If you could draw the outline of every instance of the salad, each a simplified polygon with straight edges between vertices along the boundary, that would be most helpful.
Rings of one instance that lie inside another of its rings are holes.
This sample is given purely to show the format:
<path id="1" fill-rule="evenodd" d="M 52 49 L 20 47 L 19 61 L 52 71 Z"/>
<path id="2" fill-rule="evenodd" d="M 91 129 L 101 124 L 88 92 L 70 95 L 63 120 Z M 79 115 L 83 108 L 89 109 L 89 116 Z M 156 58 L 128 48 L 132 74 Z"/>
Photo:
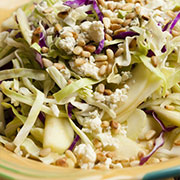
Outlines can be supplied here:
<path id="1" fill-rule="evenodd" d="M 180 16 L 180 0 L 122 0 L 118 1 L 92 0 L 43 0 L 31 2 L 15 11 L 10 18 L 3 22 L 2 27 L 4 31 L 0 33 L 0 142 L 4 147 L 20 156 L 37 160 L 43 163 L 64 167 L 88 169 L 109 169 L 139 166 L 161 162 L 180 156 Z"/>

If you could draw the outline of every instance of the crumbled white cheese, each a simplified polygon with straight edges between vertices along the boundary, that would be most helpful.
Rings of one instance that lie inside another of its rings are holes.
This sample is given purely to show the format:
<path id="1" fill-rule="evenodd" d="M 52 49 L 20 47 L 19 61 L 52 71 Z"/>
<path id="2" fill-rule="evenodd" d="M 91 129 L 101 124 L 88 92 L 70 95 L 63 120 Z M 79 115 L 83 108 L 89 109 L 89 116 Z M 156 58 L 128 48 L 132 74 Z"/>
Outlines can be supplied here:
<path id="1" fill-rule="evenodd" d="M 132 75 L 130 71 L 123 71 L 121 72 L 122 76 L 122 81 L 126 81 L 131 78 L 132 78 Z"/>
<path id="2" fill-rule="evenodd" d="M 89 29 L 92 23 L 90 21 L 86 21 L 82 23 L 81 23 L 80 27 L 82 31 L 87 32 L 88 32 Z"/>
<path id="3" fill-rule="evenodd" d="M 95 91 L 93 95 L 94 95 L 94 97 L 97 101 L 104 102 L 105 100 L 105 96 L 101 93 Z"/>
<path id="4" fill-rule="evenodd" d="M 66 37 L 65 39 L 61 39 L 59 42 L 59 47 L 63 49 L 67 54 L 71 54 L 73 50 L 75 45 L 76 45 L 76 42 L 74 38 L 72 37 Z"/>
<path id="5" fill-rule="evenodd" d="M 96 137 L 101 141 L 104 147 L 108 147 L 106 146 L 116 148 L 118 147 L 118 143 L 116 139 L 117 138 L 112 137 L 111 132 L 105 132 L 107 133 L 103 133 L 97 134 L 97 136 Z"/>
<path id="6" fill-rule="evenodd" d="M 107 169 L 110 169 L 110 165 L 112 164 L 112 159 L 111 158 L 107 158 L 105 162 L 104 163 Z"/>
<path id="7" fill-rule="evenodd" d="M 76 67 L 73 61 L 69 62 L 70 65 L 73 70 L 78 74 L 83 77 L 91 77 L 98 80 L 100 79 L 99 74 L 98 76 L 99 68 L 93 63 L 87 61 L 89 60 L 85 59 L 86 61 L 87 62 L 82 65 L 77 67 L 77 65 Z"/>
<path id="8" fill-rule="evenodd" d="M 89 115 L 85 117 L 84 118 L 83 122 L 82 123 L 84 124 L 82 124 L 84 128 L 83 129 L 84 132 L 89 132 L 93 133 L 91 132 L 100 133 L 102 132 L 101 122 L 102 123 L 100 115 L 96 109 L 95 111 L 91 112 L 89 112 Z M 87 129 L 88 127 L 88 131 Z"/>
<path id="9" fill-rule="evenodd" d="M 90 38 L 94 41 L 98 43 L 99 42 L 103 40 L 104 38 L 104 25 L 99 21 L 96 21 L 92 22 L 92 23 L 88 31 L 89 33 Z"/>
<path id="10" fill-rule="evenodd" d="M 96 154 L 90 145 L 83 144 L 79 144 L 81 145 L 76 146 L 74 150 L 74 154 L 75 154 L 77 158 L 78 164 L 82 169 L 89 169 L 93 168 L 94 164 L 96 160 Z"/>

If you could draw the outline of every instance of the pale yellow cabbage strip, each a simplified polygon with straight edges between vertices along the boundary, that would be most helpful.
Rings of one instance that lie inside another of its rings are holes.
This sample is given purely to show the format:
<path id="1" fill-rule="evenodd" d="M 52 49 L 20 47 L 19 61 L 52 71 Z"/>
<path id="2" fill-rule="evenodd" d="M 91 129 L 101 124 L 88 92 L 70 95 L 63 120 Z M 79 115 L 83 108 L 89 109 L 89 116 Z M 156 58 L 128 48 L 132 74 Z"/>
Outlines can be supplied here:
<path id="1" fill-rule="evenodd" d="M 30 111 L 27 119 L 25 123 L 15 138 L 13 142 L 14 142 L 14 144 L 18 147 L 22 144 L 28 135 L 31 130 L 31 129 L 36 121 L 37 118 L 41 110 L 44 100 L 44 94 L 39 91 L 37 91 L 37 93 L 36 98 Z"/>

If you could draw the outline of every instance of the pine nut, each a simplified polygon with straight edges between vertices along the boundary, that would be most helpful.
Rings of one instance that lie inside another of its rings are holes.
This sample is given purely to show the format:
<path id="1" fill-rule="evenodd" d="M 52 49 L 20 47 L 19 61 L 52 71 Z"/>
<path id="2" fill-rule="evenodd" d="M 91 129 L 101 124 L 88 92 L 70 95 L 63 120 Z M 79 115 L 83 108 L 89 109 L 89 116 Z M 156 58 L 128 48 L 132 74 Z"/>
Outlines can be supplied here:
<path id="1" fill-rule="evenodd" d="M 147 142 L 147 147 L 150 151 L 153 147 L 154 145 L 154 140 L 151 140 Z"/>
<path id="2" fill-rule="evenodd" d="M 142 151 L 139 151 L 138 154 L 138 158 L 140 159 L 144 157 L 145 155 L 146 154 Z"/>
<path id="3" fill-rule="evenodd" d="M 67 158 L 61 158 L 57 160 L 56 160 L 55 164 L 58 166 L 64 167 L 68 167 Z"/>
<path id="4" fill-rule="evenodd" d="M 152 139 L 156 133 L 156 131 L 154 130 L 150 130 L 146 132 L 148 133 L 145 134 L 145 139 L 148 140 Z"/>
<path id="5" fill-rule="evenodd" d="M 120 48 L 116 51 L 115 56 L 116 57 L 117 57 L 121 55 L 123 55 L 121 54 L 125 51 L 124 50 L 123 48 Z"/>
<path id="6" fill-rule="evenodd" d="M 73 37 L 73 34 L 70 32 L 66 32 L 62 34 L 61 33 L 61 38 L 72 37 Z"/>
<path id="7" fill-rule="evenodd" d="M 8 150 L 13 152 L 14 151 L 16 147 L 15 144 L 8 142 L 10 143 L 5 143 L 4 145 L 7 150 L 8 148 Z"/>
<path id="8" fill-rule="evenodd" d="M 102 143 L 97 139 L 94 139 L 93 142 L 94 146 L 96 147 L 94 148 L 98 148 L 102 147 Z"/>
<path id="9" fill-rule="evenodd" d="M 97 0 L 98 2 L 101 6 L 106 8 L 106 4 L 104 0 Z"/>
<path id="10" fill-rule="evenodd" d="M 126 19 L 131 19 L 135 18 L 136 14 L 134 13 L 129 13 L 126 15 Z"/>
<path id="11" fill-rule="evenodd" d="M 43 46 L 41 50 L 42 53 L 48 53 L 49 49 L 47 47 Z"/>
<path id="12" fill-rule="evenodd" d="M 84 48 L 84 50 L 89 51 L 91 53 L 93 53 L 96 49 L 96 47 L 92 45 L 86 45 Z"/>
<path id="13" fill-rule="evenodd" d="M 41 149 L 39 153 L 39 154 L 41 157 L 45 157 L 49 155 L 51 151 L 51 149 L 49 148 L 43 148 L 45 149 Z"/>
<path id="14" fill-rule="evenodd" d="M 109 89 L 105 89 L 104 92 L 105 95 L 111 95 L 113 92 Z"/>
<path id="15" fill-rule="evenodd" d="M 114 155 L 112 152 L 108 152 L 106 155 L 106 157 L 111 158 L 112 159 Z"/>
<path id="16" fill-rule="evenodd" d="M 81 56 L 87 58 L 91 56 L 91 53 L 88 51 L 82 51 Z"/>
<path id="17" fill-rule="evenodd" d="M 62 26 L 60 24 L 56 24 L 55 27 L 55 31 L 60 32 L 62 30 Z"/>
<path id="18" fill-rule="evenodd" d="M 151 58 L 151 62 L 154 67 L 157 67 L 158 65 L 158 60 L 156 56 L 152 56 Z"/>
<path id="19" fill-rule="evenodd" d="M 135 0 L 126 0 L 126 3 L 135 3 Z"/>
<path id="20" fill-rule="evenodd" d="M 180 36 L 180 32 L 177 31 L 173 29 L 172 32 L 173 37 L 175 37 Z"/>
<path id="21" fill-rule="evenodd" d="M 112 71 L 112 64 L 108 64 L 107 71 L 107 72 L 109 75 Z"/>
<path id="22" fill-rule="evenodd" d="M 122 19 L 118 18 L 110 18 L 112 24 L 122 24 L 124 21 Z"/>
<path id="23" fill-rule="evenodd" d="M 68 167 L 69 168 L 74 168 L 75 164 L 72 159 L 67 158 L 66 163 L 67 161 Z"/>
<path id="24" fill-rule="evenodd" d="M 111 17 L 111 13 L 110 13 L 106 11 L 104 12 L 103 13 L 104 17 L 112 18 Z"/>
<path id="25" fill-rule="evenodd" d="M 85 47 L 86 43 L 84 39 L 83 38 L 79 38 L 77 42 L 78 45 L 83 47 L 84 45 Z"/>
<path id="26" fill-rule="evenodd" d="M 95 55 L 95 61 L 106 61 L 107 60 L 107 56 L 102 54 L 98 55 Z"/>
<path id="27" fill-rule="evenodd" d="M 120 29 L 121 27 L 121 25 L 117 24 L 111 24 L 111 28 L 110 26 L 111 30 L 113 30 L 114 31 Z"/>
<path id="28" fill-rule="evenodd" d="M 107 66 L 106 65 L 102 65 L 99 70 L 99 75 L 101 76 L 105 75 L 107 68 Z"/>
<path id="29" fill-rule="evenodd" d="M 33 35 L 39 35 L 42 31 L 41 27 L 39 27 L 35 29 L 33 33 Z"/>
<path id="30" fill-rule="evenodd" d="M 130 42 L 129 47 L 129 49 L 132 51 L 136 49 L 137 44 L 136 39 L 134 39 Z"/>
<path id="31" fill-rule="evenodd" d="M 78 34 L 75 32 L 71 32 L 75 40 L 78 38 Z"/>
<path id="32" fill-rule="evenodd" d="M 105 39 L 109 41 L 112 41 L 112 37 L 108 34 L 106 32 L 105 37 Z"/>
<path id="33" fill-rule="evenodd" d="M 127 3 L 123 5 L 122 8 L 123 11 L 132 11 L 134 6 L 134 4 L 132 3 Z"/>
<path id="34" fill-rule="evenodd" d="M 69 158 L 70 158 L 76 165 L 77 161 L 76 157 L 72 151 L 68 150 L 66 150 L 65 155 Z"/>
<path id="35" fill-rule="evenodd" d="M 100 68 L 102 65 L 108 65 L 108 62 L 106 61 L 97 61 L 99 62 L 95 62 L 96 66 Z"/>
<path id="36" fill-rule="evenodd" d="M 126 32 L 127 31 L 126 28 L 122 28 L 114 31 L 114 35 L 117 35 L 123 32 Z"/>
<path id="37" fill-rule="evenodd" d="M 83 49 L 81 46 L 76 46 L 73 51 L 74 54 L 76 55 L 80 55 L 82 53 Z"/>
<path id="38" fill-rule="evenodd" d="M 75 58 L 75 64 L 76 66 L 80 66 L 86 63 L 85 59 L 81 58 L 77 58 L 76 60 Z"/>
<path id="39" fill-rule="evenodd" d="M 110 120 L 110 124 L 111 128 L 116 129 L 118 129 L 119 125 L 117 121 L 112 120 L 111 122 Z"/>
<path id="40" fill-rule="evenodd" d="M 103 153 L 99 152 L 101 153 L 97 153 L 97 160 L 101 162 L 105 162 L 107 158 L 106 157 Z"/>
<path id="41" fill-rule="evenodd" d="M 103 85 L 102 83 L 98 85 L 96 89 L 96 91 L 100 93 L 104 93 L 105 88 L 104 83 Z"/>
<path id="42" fill-rule="evenodd" d="M 44 58 L 42 58 L 42 60 L 44 67 L 47 67 L 45 68 L 52 66 L 53 66 L 53 62 L 48 59 Z"/>
<path id="43" fill-rule="evenodd" d="M 170 105 L 165 105 L 165 108 L 168 110 L 174 110 L 176 108 L 174 106 Z"/>
<path id="44" fill-rule="evenodd" d="M 130 24 L 132 20 L 130 19 L 126 19 L 123 23 L 122 25 L 125 27 L 129 25 Z"/>
<path id="45" fill-rule="evenodd" d="M 180 133 L 176 138 L 174 142 L 175 145 L 180 146 Z"/>
<path id="46" fill-rule="evenodd" d="M 60 63 L 54 63 L 54 66 L 59 70 L 65 69 L 65 65 Z"/>
<path id="47" fill-rule="evenodd" d="M 102 121 L 101 126 L 102 128 L 106 128 L 109 127 L 110 123 L 107 121 Z"/>
<path id="48" fill-rule="evenodd" d="M 111 24 L 110 19 L 108 17 L 104 17 L 103 20 L 104 25 L 106 29 L 109 29 Z"/>
<path id="49" fill-rule="evenodd" d="M 67 16 L 69 12 L 67 11 L 63 11 L 65 12 L 59 12 L 57 16 L 60 18 L 65 19 L 63 18 L 67 18 L 65 17 Z"/>
<path id="50" fill-rule="evenodd" d="M 142 19 L 146 20 L 147 21 L 148 21 L 150 17 L 146 15 L 142 15 Z"/>
<path id="51" fill-rule="evenodd" d="M 111 3 L 110 1 L 107 5 L 107 8 L 111 10 L 111 11 L 115 11 L 113 10 L 117 7 L 116 6 L 114 2 Z"/>
<path id="52" fill-rule="evenodd" d="M 180 146 L 180 140 L 175 140 L 174 144 L 177 146 Z"/>
<path id="53" fill-rule="evenodd" d="M 133 167 L 138 166 L 140 162 L 139 160 L 135 160 L 131 162 L 130 161 L 130 166 Z"/>
<path id="54" fill-rule="evenodd" d="M 108 60 L 109 62 L 113 62 L 114 60 L 114 53 L 111 49 L 107 49 L 106 52 L 106 56 L 107 54 Z"/>

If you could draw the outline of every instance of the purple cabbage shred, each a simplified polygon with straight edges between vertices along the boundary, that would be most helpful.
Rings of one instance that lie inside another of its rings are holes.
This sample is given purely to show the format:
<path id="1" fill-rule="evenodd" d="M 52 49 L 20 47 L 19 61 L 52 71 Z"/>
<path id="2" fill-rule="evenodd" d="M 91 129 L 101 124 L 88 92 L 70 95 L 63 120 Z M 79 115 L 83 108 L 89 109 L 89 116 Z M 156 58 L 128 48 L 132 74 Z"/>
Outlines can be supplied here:
<path id="1" fill-rule="evenodd" d="M 127 37 L 131 37 L 139 35 L 139 33 L 132 31 L 125 31 L 127 32 L 122 32 L 114 36 L 113 35 L 113 39 L 125 39 Z"/>
<path id="2" fill-rule="evenodd" d="M 71 103 L 69 103 L 67 108 L 68 112 L 69 119 L 70 118 L 72 118 L 72 114 L 73 112 L 72 111 L 74 107 Z"/>
<path id="3" fill-rule="evenodd" d="M 180 11 L 173 21 L 170 27 L 170 32 L 172 35 L 172 31 L 175 26 L 180 19 Z"/>
<path id="4" fill-rule="evenodd" d="M 73 141 L 69 148 L 68 149 L 72 151 L 74 148 L 76 144 L 79 140 L 80 139 L 79 135 L 76 135 L 76 136 Z"/>
<path id="5" fill-rule="evenodd" d="M 151 152 L 146 156 L 142 158 L 141 159 L 139 165 L 143 165 L 144 163 L 148 161 L 148 160 L 159 148 L 163 146 L 165 142 L 164 139 L 164 135 L 166 132 L 170 132 L 176 128 L 178 127 L 176 126 L 166 127 L 162 121 L 157 117 L 156 113 L 152 110 L 145 110 L 145 113 L 153 116 L 154 119 L 158 122 L 162 129 L 162 130 L 158 138 L 156 138 L 155 143 L 155 145 Z"/>
<path id="6" fill-rule="evenodd" d="M 41 121 L 41 122 L 45 123 L 45 114 L 42 112 L 40 112 L 38 116 L 38 117 Z"/>
<path id="7" fill-rule="evenodd" d="M 152 50 L 148 50 L 147 57 L 151 57 L 156 55 L 155 54 Z"/>
<path id="8" fill-rule="evenodd" d="M 41 48 L 43 47 L 47 47 L 44 34 L 43 33 L 42 31 L 40 34 L 40 37 L 39 44 Z"/>
<path id="9" fill-rule="evenodd" d="M 44 66 L 42 61 L 42 57 L 40 53 L 36 52 L 36 57 L 35 58 L 37 62 L 38 62 L 42 69 Z"/>
<path id="10" fill-rule="evenodd" d="M 76 8 L 83 5 L 88 5 L 92 4 L 93 5 L 93 9 L 94 9 L 98 16 L 100 21 L 102 22 L 103 18 L 103 15 L 98 6 L 95 0 L 75 0 L 71 1 L 66 1 L 64 4 L 73 8 Z"/>
<path id="11" fill-rule="evenodd" d="M 165 44 L 161 50 L 162 53 L 165 53 L 167 50 L 166 45 L 165 47 Z"/>
<path id="12" fill-rule="evenodd" d="M 171 21 L 167 23 L 162 30 L 163 32 L 167 30 L 172 21 Z"/>
<path id="13" fill-rule="evenodd" d="M 104 40 L 100 41 L 99 45 L 96 51 L 95 50 L 95 54 L 100 54 L 103 48 L 104 48 L 104 44 L 105 40 L 103 39 Z"/>
<path id="14" fill-rule="evenodd" d="M 164 139 L 164 133 L 166 132 L 162 131 L 159 136 L 155 141 L 155 145 L 151 152 L 146 156 L 142 158 L 141 159 L 139 165 L 143 165 L 144 163 L 148 161 L 148 160 L 159 148 L 163 146 L 165 142 Z"/>

